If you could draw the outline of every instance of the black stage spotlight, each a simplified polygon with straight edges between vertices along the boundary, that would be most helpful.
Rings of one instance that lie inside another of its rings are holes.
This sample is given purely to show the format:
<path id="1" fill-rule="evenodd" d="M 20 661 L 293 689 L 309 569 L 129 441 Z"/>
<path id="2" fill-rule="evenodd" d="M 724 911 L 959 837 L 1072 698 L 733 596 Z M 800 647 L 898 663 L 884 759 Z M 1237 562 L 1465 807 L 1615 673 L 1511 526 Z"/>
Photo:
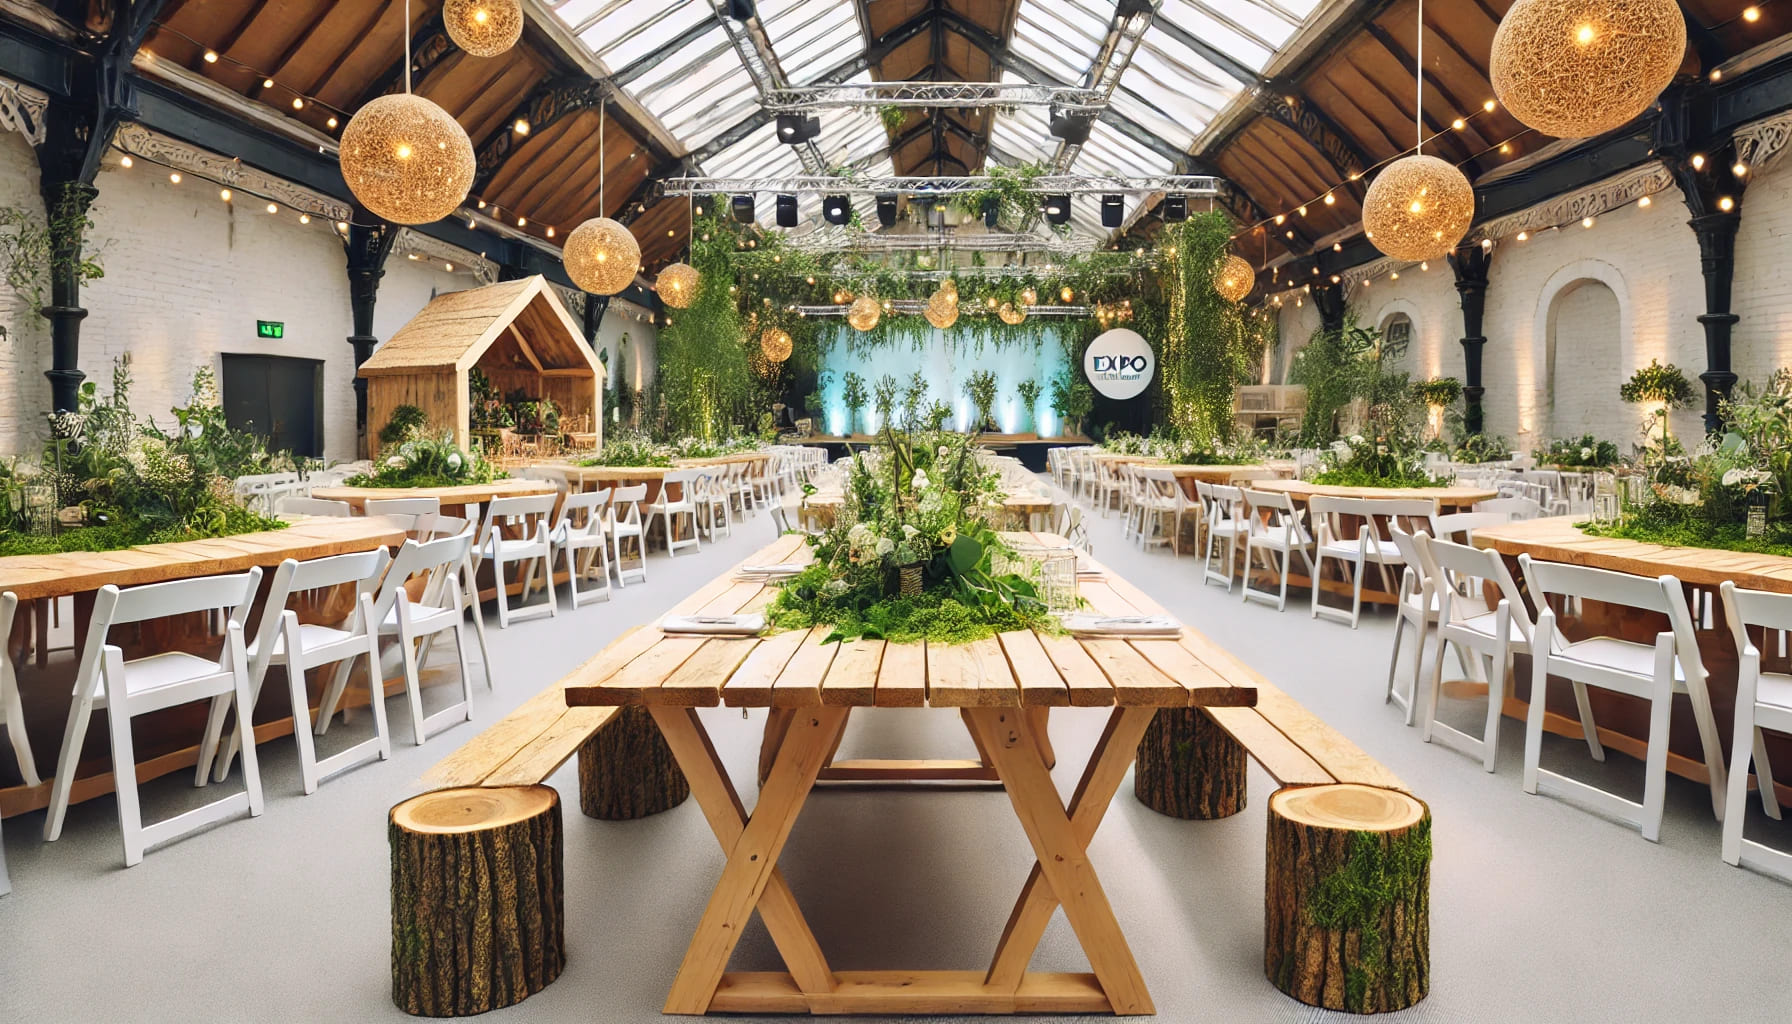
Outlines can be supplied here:
<path id="1" fill-rule="evenodd" d="M 1101 197 L 1101 221 L 1103 226 L 1109 228 L 1117 228 L 1123 224 L 1125 214 L 1124 197 L 1118 194 L 1108 194 Z"/>
<path id="2" fill-rule="evenodd" d="M 777 136 L 781 142 L 793 145 L 812 140 L 819 136 L 820 128 L 819 118 L 815 116 L 806 116 L 799 114 L 779 114 L 777 118 Z"/>
<path id="3" fill-rule="evenodd" d="M 881 193 L 876 196 L 876 209 L 878 219 L 882 227 L 888 228 L 893 226 L 896 222 L 898 210 L 898 196 L 894 193 Z"/>
<path id="4" fill-rule="evenodd" d="M 1170 193 L 1165 196 L 1162 206 L 1162 214 L 1164 222 L 1178 222 L 1185 221 L 1188 215 L 1187 202 L 1187 196 L 1183 193 Z"/>
<path id="5" fill-rule="evenodd" d="M 1069 194 L 1054 194 L 1044 197 L 1043 212 L 1048 222 L 1055 225 L 1061 225 L 1067 223 L 1071 216 L 1071 202 Z"/>
<path id="6" fill-rule="evenodd" d="M 1050 110 L 1049 130 L 1051 135 L 1071 145 L 1080 145 L 1088 141 L 1093 123 L 1093 115 L 1082 111 L 1064 111 L 1054 106 Z"/>
<path id="7" fill-rule="evenodd" d="M 852 208 L 847 195 L 832 195 L 825 198 L 823 204 L 823 218 L 829 225 L 843 226 L 849 224 L 852 216 Z"/>
<path id="8" fill-rule="evenodd" d="M 734 218 L 741 224 L 750 224 L 755 221 L 755 197 L 751 194 L 741 194 L 733 196 L 732 203 L 732 210 Z"/>
<path id="9" fill-rule="evenodd" d="M 779 227 L 792 228 L 798 226 L 799 220 L 797 196 L 793 194 L 779 194 L 776 198 L 776 222 Z"/>
<path id="10" fill-rule="evenodd" d="M 980 212 L 987 228 L 994 229 L 998 227 L 1001 204 L 1000 198 L 989 197 L 982 202 Z"/>
<path id="11" fill-rule="evenodd" d="M 756 15 L 753 0 L 728 0 L 727 7 L 727 15 L 732 19 L 743 22 L 753 19 Z"/>

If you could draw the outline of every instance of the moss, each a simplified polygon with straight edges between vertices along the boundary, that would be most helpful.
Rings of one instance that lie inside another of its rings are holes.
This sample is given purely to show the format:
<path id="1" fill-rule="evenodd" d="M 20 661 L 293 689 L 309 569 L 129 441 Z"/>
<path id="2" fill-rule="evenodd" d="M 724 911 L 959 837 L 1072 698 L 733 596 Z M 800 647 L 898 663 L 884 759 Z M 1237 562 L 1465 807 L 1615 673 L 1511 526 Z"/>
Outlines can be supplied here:
<path id="1" fill-rule="evenodd" d="M 1433 853 L 1429 818 L 1383 848 L 1382 836 L 1366 831 L 1351 834 L 1348 860 L 1332 874 L 1320 880 L 1306 906 L 1306 915 L 1315 925 L 1332 931 L 1355 932 L 1358 939 L 1357 956 L 1348 958 L 1345 967 L 1346 1003 L 1367 1012 L 1366 999 L 1386 966 L 1379 921 L 1391 905 L 1416 899 L 1423 886 L 1422 878 Z"/>
<path id="2" fill-rule="evenodd" d="M 1747 537 L 1745 523 L 1711 524 L 1698 519 L 1671 520 L 1663 518 L 1659 521 L 1632 519 L 1619 523 L 1584 522 L 1576 524 L 1581 531 L 1591 536 L 1630 540 L 1674 546 L 1713 549 L 1792 557 L 1792 532 L 1783 524 L 1771 523 L 1765 536 L 1754 539 Z"/>

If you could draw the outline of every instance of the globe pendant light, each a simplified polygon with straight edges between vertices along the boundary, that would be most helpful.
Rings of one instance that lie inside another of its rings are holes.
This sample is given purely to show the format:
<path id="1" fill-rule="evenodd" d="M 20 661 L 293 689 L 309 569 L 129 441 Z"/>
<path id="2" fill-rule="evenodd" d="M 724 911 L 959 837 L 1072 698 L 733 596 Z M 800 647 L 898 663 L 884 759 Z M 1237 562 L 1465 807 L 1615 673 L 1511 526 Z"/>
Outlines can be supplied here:
<path id="1" fill-rule="evenodd" d="M 524 21 L 520 0 L 445 0 L 443 7 L 444 28 L 450 39 L 465 52 L 474 57 L 493 57 L 508 51 L 520 39 Z"/>
<path id="2" fill-rule="evenodd" d="M 1020 302 L 1026 306 L 1033 306 L 1038 304 L 1038 293 L 1033 287 L 1029 286 L 1022 290 L 1020 294 Z"/>
<path id="3" fill-rule="evenodd" d="M 581 290 L 596 295 L 615 295 L 627 289 L 635 278 L 641 259 L 639 244 L 629 229 L 617 221 L 601 215 L 583 222 L 569 235 L 563 247 L 562 260 L 568 275 Z M 606 208 L 604 194 L 604 154 L 606 129 L 605 106 L 600 102 L 600 215 Z"/>
<path id="4" fill-rule="evenodd" d="M 950 329 L 957 321 L 959 314 L 958 304 L 955 299 L 947 298 L 937 291 L 924 310 L 924 316 L 933 327 L 940 330 Z"/>
<path id="5" fill-rule="evenodd" d="M 1419 139 L 1413 155 L 1396 160 L 1381 172 L 1367 190 L 1363 208 L 1363 224 L 1368 238 L 1385 255 L 1412 262 L 1442 258 L 1454 249 L 1467 232 L 1473 220 L 1475 201 L 1472 185 L 1457 167 L 1443 160 L 1423 154 L 1423 0 L 1418 5 L 1419 39 L 1416 74 L 1418 92 L 1415 108 L 1415 127 Z"/>
<path id="6" fill-rule="evenodd" d="M 1009 325 L 1018 325 L 1026 320 L 1027 315 L 1024 309 L 1018 308 L 1013 304 L 1008 302 L 1003 302 L 998 309 L 998 317 L 1005 323 Z"/>
<path id="7" fill-rule="evenodd" d="M 779 328 L 773 327 L 765 330 L 760 337 L 761 350 L 766 359 L 773 363 L 782 363 L 790 357 L 793 351 L 793 339 L 787 332 Z"/>
<path id="8" fill-rule="evenodd" d="M 1255 273 L 1249 262 L 1235 254 L 1227 253 L 1214 277 L 1215 291 L 1229 302 L 1238 302 L 1245 298 L 1253 288 L 1255 280 Z"/>
<path id="9" fill-rule="evenodd" d="M 409 38 L 409 3 L 405 4 L 405 92 L 376 98 L 361 107 L 346 124 L 340 142 L 340 169 L 351 192 L 360 203 L 379 218 L 396 224 L 417 225 L 431 223 L 453 214 L 466 199 L 474 178 L 476 159 L 469 137 L 453 116 L 435 103 L 411 93 Z"/>
<path id="10" fill-rule="evenodd" d="M 848 322 L 855 329 L 862 332 L 868 332 L 877 326 L 881 318 L 882 310 L 876 299 L 868 295 L 861 295 L 852 302 L 847 315 Z"/>
<path id="11" fill-rule="evenodd" d="M 681 309 L 688 308 L 695 300 L 701 277 L 696 269 L 687 264 L 681 262 L 669 265 L 660 271 L 655 286 L 662 303 L 669 307 Z"/>
<path id="12" fill-rule="evenodd" d="M 1614 129 L 1643 113 L 1672 81 L 1682 64 L 1687 46 L 1686 24 L 1677 0 L 1517 0 L 1503 17 L 1493 41 L 1488 74 L 1497 97 L 1518 121 L 1544 134 L 1561 138 L 1587 138 Z"/>

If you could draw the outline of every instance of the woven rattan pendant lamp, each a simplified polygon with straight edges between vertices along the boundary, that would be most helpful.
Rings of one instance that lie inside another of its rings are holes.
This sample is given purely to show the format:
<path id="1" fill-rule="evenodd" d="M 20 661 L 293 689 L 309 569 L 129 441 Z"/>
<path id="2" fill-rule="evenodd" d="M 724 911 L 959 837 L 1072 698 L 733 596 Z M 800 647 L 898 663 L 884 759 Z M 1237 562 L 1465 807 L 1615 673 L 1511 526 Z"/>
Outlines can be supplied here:
<path id="1" fill-rule="evenodd" d="M 1441 258 L 1457 247 L 1472 223 L 1475 207 L 1474 190 L 1465 175 L 1452 163 L 1421 153 L 1424 140 L 1423 115 L 1424 2 L 1418 4 L 1418 38 L 1415 74 L 1417 82 L 1417 105 L 1415 109 L 1416 144 L 1413 155 L 1394 161 L 1379 174 L 1369 188 L 1364 200 L 1363 225 L 1370 240 L 1383 254 L 1412 263 Z"/>
<path id="2" fill-rule="evenodd" d="M 641 252 L 637 241 L 626 226 L 601 214 L 605 211 L 605 149 L 607 129 L 604 104 L 600 101 L 600 216 L 586 220 L 569 235 L 563 247 L 563 264 L 574 283 L 585 292 L 600 295 L 616 295 L 630 286 L 639 268 Z"/>

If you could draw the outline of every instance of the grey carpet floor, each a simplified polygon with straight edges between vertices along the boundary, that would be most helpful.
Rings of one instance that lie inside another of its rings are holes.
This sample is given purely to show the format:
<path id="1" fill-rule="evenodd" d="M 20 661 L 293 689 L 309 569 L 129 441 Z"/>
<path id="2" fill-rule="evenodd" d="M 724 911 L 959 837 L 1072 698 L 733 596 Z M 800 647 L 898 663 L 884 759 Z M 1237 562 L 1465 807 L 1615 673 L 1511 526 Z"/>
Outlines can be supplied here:
<path id="1" fill-rule="evenodd" d="M 1368 614 L 1359 630 L 1309 618 L 1304 597 L 1282 614 L 1201 584 L 1195 560 L 1125 545 L 1115 520 L 1094 520 L 1096 555 L 1255 667 L 1408 781 L 1434 812 L 1431 996 L 1396 1018 L 1415 1021 L 1789 1021 L 1792 1012 L 1792 887 L 1720 862 L 1718 829 L 1701 788 L 1674 778 L 1661 844 L 1552 798 L 1526 796 L 1519 788 L 1521 725 L 1508 720 L 1497 773 L 1421 738 L 1382 700 L 1392 617 Z M 390 700 L 395 758 L 343 774 L 303 797 L 290 739 L 262 746 L 267 812 L 150 851 L 143 865 L 125 871 L 110 798 L 74 807 L 60 842 L 41 843 L 41 812 L 6 820 L 3 831 L 15 892 L 0 900 L 0 1021 L 399 1021 L 390 997 L 386 812 L 430 765 L 629 627 L 648 620 L 772 536 L 763 515 L 698 554 L 653 558 L 650 583 L 558 617 L 490 630 L 497 691 L 477 690 L 475 720 L 413 747 L 403 698 Z M 1032 861 L 1027 843 L 1000 792 L 829 790 L 812 798 L 781 863 L 836 968 L 971 968 L 985 966 Z M 1274 784 L 1253 765 L 1249 808 L 1227 821 L 1181 822 L 1146 811 L 1124 786 L 1090 851 L 1164 1021 L 1302 1021 L 1334 1018 L 1284 998 L 1262 976 L 1263 805 Z M 723 857 L 694 802 L 637 823 L 597 823 L 578 814 L 574 766 L 552 778 L 566 800 L 567 968 L 558 982 L 493 1021 L 653 1022 Z M 955 714 L 876 711 L 855 716 L 843 756 L 975 756 Z M 702 713 L 744 797 L 751 802 L 760 715 L 716 708 Z M 1068 793 L 1103 723 L 1099 711 L 1054 712 L 1058 786 Z M 1578 744 L 1552 740 L 1545 762 L 1574 775 L 1641 789 L 1640 764 L 1619 754 L 1596 767 Z M 1039 948 L 1034 969 L 1087 970 L 1074 936 L 1059 914 Z M 146 812 L 157 816 L 192 804 L 196 791 L 179 775 L 144 786 Z M 741 941 L 735 969 L 778 969 L 776 952 L 757 921 Z M 1792 825 L 1767 820 L 1751 806 L 1749 834 L 1792 849 Z M 1472 726 L 1480 703 L 1449 702 L 1445 715 Z M 330 740 L 352 742 L 366 717 Z"/>

